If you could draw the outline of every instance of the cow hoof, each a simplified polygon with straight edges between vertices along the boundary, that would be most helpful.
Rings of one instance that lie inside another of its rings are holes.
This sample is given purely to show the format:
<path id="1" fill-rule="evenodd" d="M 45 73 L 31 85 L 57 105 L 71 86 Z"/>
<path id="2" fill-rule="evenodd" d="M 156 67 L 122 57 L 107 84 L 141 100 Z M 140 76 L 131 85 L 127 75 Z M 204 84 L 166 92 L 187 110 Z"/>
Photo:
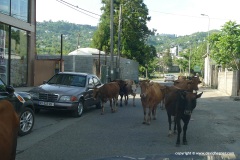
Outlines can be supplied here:
<path id="1" fill-rule="evenodd" d="M 146 124 L 146 122 L 142 122 L 142 124 Z"/>
<path id="2" fill-rule="evenodd" d="M 169 137 L 173 137 L 174 136 L 173 133 L 169 133 L 168 136 Z"/>
<path id="3" fill-rule="evenodd" d="M 104 113 L 101 113 L 101 115 L 104 115 Z"/>
<path id="4" fill-rule="evenodd" d="M 153 119 L 154 120 L 156 120 L 155 116 Z"/>
<path id="5" fill-rule="evenodd" d="M 189 142 L 185 141 L 184 140 L 183 145 L 188 145 L 188 143 Z"/>

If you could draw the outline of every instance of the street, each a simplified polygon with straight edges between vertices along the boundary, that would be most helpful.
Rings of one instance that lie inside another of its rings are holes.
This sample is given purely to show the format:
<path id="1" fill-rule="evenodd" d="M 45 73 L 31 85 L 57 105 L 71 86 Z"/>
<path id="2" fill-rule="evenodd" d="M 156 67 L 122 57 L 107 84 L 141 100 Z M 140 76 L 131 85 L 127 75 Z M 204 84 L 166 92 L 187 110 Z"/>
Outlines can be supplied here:
<path id="1" fill-rule="evenodd" d="M 187 135 L 188 145 L 180 145 L 180 147 L 175 147 L 176 139 L 176 135 L 168 138 L 168 126 L 166 110 L 162 110 L 158 106 L 157 115 L 157 120 L 152 121 L 150 125 L 146 125 L 142 124 L 143 120 L 143 111 L 139 94 L 136 97 L 136 107 L 131 106 L 132 102 L 132 97 L 130 97 L 128 106 L 118 107 L 117 113 L 110 113 L 109 102 L 106 108 L 104 115 L 100 115 L 101 110 L 93 108 L 87 111 L 79 118 L 72 118 L 70 114 L 60 112 L 42 111 L 36 115 L 36 120 L 32 133 L 23 137 L 18 137 L 17 155 L 16 160 L 87 160 L 102 159 L 111 159 L 111 157 L 140 158 L 151 158 L 170 155 L 178 156 L 200 154 L 207 156 L 215 155 L 220 156 L 224 153 L 232 158 L 239 159 L 240 137 L 240 116 L 239 107 L 240 101 L 234 101 L 227 96 L 217 90 L 205 88 L 199 90 L 204 92 L 201 98 L 197 100 L 197 106 L 194 111 L 190 122 L 188 126 Z"/>

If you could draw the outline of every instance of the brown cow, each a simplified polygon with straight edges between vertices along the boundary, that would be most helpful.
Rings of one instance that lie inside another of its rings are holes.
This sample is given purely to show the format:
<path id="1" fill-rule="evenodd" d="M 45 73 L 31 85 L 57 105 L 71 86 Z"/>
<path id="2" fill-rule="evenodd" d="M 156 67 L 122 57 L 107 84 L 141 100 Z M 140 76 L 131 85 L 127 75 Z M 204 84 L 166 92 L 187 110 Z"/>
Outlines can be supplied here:
<path id="1" fill-rule="evenodd" d="M 112 112 L 116 112 L 117 108 L 116 106 L 117 104 L 120 88 L 117 82 L 111 82 L 107 83 L 98 88 L 94 88 L 93 92 L 93 96 L 96 100 L 96 98 L 100 98 L 102 106 L 102 110 L 101 114 L 104 114 L 104 103 L 107 103 L 105 102 L 110 101 L 110 105 L 111 109 Z M 113 105 L 112 103 L 113 100 Z M 114 109 L 113 107 L 114 104 Z"/>
<path id="2" fill-rule="evenodd" d="M 151 118 L 151 113 L 152 113 L 154 118 L 152 119 L 156 119 L 156 112 L 157 106 L 163 99 L 163 95 L 161 89 L 162 87 L 164 87 L 159 84 L 154 82 L 148 83 L 150 82 L 139 82 L 139 83 L 141 89 L 141 93 L 140 95 L 143 108 L 144 114 L 144 119 L 143 124 L 150 124 Z M 148 117 L 146 117 L 147 111 L 147 107 L 148 109 Z"/>
<path id="3" fill-rule="evenodd" d="M 178 80 L 186 80 L 188 78 L 185 76 L 178 76 Z"/>
<path id="4" fill-rule="evenodd" d="M 197 91 L 199 88 L 198 89 L 198 84 L 202 83 L 201 82 L 199 78 L 200 77 L 192 77 L 189 79 L 179 79 L 174 81 L 174 86 L 179 89 L 183 89 L 189 91 L 189 92 L 193 92 L 193 90 Z"/>
<path id="5" fill-rule="evenodd" d="M 19 126 L 19 118 L 16 112 L 15 111 L 13 106 L 9 101 L 5 100 L 1 100 L 0 103 L 0 159 L 3 160 L 14 160 L 16 155 L 17 139 L 18 132 Z"/>
<path id="6" fill-rule="evenodd" d="M 180 145 L 180 135 L 182 130 L 181 123 L 181 119 L 184 123 L 183 130 L 183 144 L 185 145 L 187 144 L 186 133 L 189 121 L 190 121 L 191 116 L 192 112 L 196 106 L 197 102 L 197 98 L 200 98 L 203 93 L 202 91 L 200 94 L 186 91 L 185 90 L 177 89 L 176 88 L 171 86 L 172 87 L 165 86 L 166 95 L 165 100 L 165 106 L 167 111 L 169 127 L 169 137 L 172 133 L 171 128 L 172 119 L 171 121 L 171 116 L 174 116 L 174 133 L 177 127 L 178 134 L 176 144 L 177 146 Z"/>

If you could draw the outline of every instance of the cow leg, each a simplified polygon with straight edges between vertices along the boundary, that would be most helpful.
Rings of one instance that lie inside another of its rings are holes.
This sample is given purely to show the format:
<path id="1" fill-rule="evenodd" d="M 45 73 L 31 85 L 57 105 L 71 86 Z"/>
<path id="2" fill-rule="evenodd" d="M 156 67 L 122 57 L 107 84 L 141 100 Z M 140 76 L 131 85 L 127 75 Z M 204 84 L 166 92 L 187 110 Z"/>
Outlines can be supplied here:
<path id="1" fill-rule="evenodd" d="M 125 95 L 125 105 L 128 105 L 128 97 L 129 99 L 128 95 Z"/>
<path id="2" fill-rule="evenodd" d="M 143 107 L 144 117 L 143 124 L 146 124 L 146 107 Z"/>
<path id="3" fill-rule="evenodd" d="M 118 100 L 116 96 L 114 99 L 114 112 L 118 111 L 117 110 L 117 102 Z"/>
<path id="4" fill-rule="evenodd" d="M 176 131 L 176 117 L 174 115 L 174 134 L 178 133 Z"/>
<path id="5" fill-rule="evenodd" d="M 172 123 L 171 118 L 171 114 L 167 113 L 168 117 L 169 129 L 168 137 L 170 137 L 172 135 L 171 124 Z"/>
<path id="6" fill-rule="evenodd" d="M 165 107 L 164 105 L 165 103 L 164 104 L 164 99 L 163 99 L 160 104 L 160 107 L 163 111 Z"/>
<path id="7" fill-rule="evenodd" d="M 154 106 L 152 110 L 153 120 L 156 120 L 156 114 L 157 106 L 158 105 Z"/>
<path id="8" fill-rule="evenodd" d="M 101 113 L 102 116 L 104 113 L 104 102 L 102 102 Z"/>
<path id="9" fill-rule="evenodd" d="M 177 128 L 178 132 L 176 144 L 176 146 L 179 146 L 180 144 L 180 137 L 182 130 L 181 125 L 181 121 L 179 120 L 182 120 L 178 117 L 176 117 Z"/>
<path id="10" fill-rule="evenodd" d="M 137 95 L 133 95 L 133 106 L 135 107 L 136 106 L 135 103 L 135 96 Z"/>
<path id="11" fill-rule="evenodd" d="M 121 93 L 120 98 L 120 105 L 122 108 L 122 103 L 123 95 Z"/>
<path id="12" fill-rule="evenodd" d="M 186 136 L 186 133 L 188 125 L 190 118 L 190 116 L 185 119 L 184 120 L 183 133 L 183 144 L 185 145 L 189 144 L 187 142 Z"/>
<path id="13" fill-rule="evenodd" d="M 149 107 L 148 113 L 147 124 L 150 125 L 151 120 L 151 116 L 153 109 L 153 107 Z"/>
<path id="14" fill-rule="evenodd" d="M 110 99 L 109 100 L 110 104 L 111 112 L 113 112 L 113 103 L 112 105 L 113 101 L 113 98 L 112 98 Z"/>

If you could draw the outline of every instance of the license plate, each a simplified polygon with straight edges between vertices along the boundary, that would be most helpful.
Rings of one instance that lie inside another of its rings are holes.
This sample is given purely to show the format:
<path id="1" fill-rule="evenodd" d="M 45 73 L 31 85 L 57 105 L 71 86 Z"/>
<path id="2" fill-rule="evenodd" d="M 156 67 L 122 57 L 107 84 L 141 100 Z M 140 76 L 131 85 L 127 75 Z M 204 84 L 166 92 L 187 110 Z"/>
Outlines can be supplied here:
<path id="1" fill-rule="evenodd" d="M 50 106 L 54 106 L 54 103 L 50 102 L 47 102 L 39 101 L 39 105 Z"/>

